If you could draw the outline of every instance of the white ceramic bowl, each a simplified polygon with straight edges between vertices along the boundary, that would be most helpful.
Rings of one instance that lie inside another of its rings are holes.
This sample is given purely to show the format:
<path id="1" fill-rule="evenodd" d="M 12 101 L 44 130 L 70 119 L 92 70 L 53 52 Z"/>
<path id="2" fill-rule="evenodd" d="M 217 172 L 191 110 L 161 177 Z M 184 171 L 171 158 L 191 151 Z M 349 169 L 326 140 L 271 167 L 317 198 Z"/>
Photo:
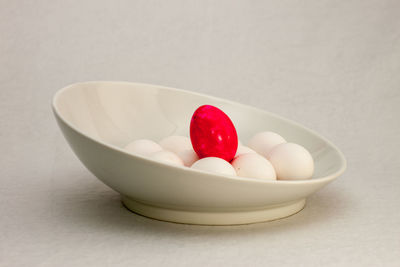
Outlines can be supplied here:
<path id="1" fill-rule="evenodd" d="M 222 99 L 182 90 L 144 84 L 120 82 L 87 82 L 70 85 L 60 90 L 54 97 L 52 105 L 58 124 L 72 149 L 85 166 L 104 183 L 121 194 L 123 202 L 128 209 L 145 216 L 167 221 L 194 224 L 223 225 L 244 224 L 272 220 L 288 216 L 299 211 L 304 207 L 306 198 L 344 172 L 346 163 L 342 153 L 326 139 L 296 123 L 270 113 L 254 108 Z M 145 157 L 132 155 L 122 149 L 126 144 L 136 139 L 145 138 L 157 141 L 169 135 L 188 135 L 191 116 L 196 108 L 204 104 L 214 105 L 225 111 L 235 124 L 240 139 L 245 142 L 255 133 L 266 130 L 278 132 L 288 141 L 301 144 L 309 150 L 315 160 L 315 172 L 312 179 L 299 181 L 276 181 L 220 175 L 183 167 L 176 167 L 157 162 Z"/>

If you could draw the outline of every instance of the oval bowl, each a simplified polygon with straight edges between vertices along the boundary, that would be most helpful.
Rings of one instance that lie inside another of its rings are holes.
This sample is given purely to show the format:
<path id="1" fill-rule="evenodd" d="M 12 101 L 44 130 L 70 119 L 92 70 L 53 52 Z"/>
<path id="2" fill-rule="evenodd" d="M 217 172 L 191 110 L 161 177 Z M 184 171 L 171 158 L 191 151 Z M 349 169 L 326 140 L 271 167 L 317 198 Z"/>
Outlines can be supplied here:
<path id="1" fill-rule="evenodd" d="M 153 85 L 123 82 L 100 82 L 86 82 L 69 85 L 56 93 L 51 104 L 58 124 L 70 146 L 81 161 L 96 177 L 113 189 L 121 194 L 124 205 L 129 209 L 139 214 L 156 219 L 180 223 L 214 225 L 230 225 L 260 222 L 286 217 L 299 211 L 304 207 L 307 197 L 333 180 L 343 173 L 346 167 L 345 159 L 341 152 L 330 142 L 316 133 L 292 121 L 262 110 L 223 99 L 182 90 Z M 230 116 L 235 125 L 240 141 L 246 141 L 255 133 L 268 130 L 279 133 L 288 141 L 300 144 L 309 150 L 315 161 L 315 171 L 312 179 L 295 181 L 276 181 L 230 176 L 225 176 L 187 168 L 168 165 L 137 155 L 129 154 L 122 149 L 126 144 L 136 139 L 146 138 L 156 141 L 170 135 L 188 135 L 191 116 L 196 108 L 205 104 L 217 106 Z"/>

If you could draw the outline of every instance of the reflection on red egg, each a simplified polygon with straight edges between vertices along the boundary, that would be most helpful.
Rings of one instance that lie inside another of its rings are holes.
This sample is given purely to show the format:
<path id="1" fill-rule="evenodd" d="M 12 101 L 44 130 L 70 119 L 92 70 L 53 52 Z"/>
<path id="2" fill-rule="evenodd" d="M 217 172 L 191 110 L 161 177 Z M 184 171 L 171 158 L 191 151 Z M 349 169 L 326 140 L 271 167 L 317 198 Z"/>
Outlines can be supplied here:
<path id="1" fill-rule="evenodd" d="M 200 158 L 209 157 L 218 157 L 224 159 L 229 162 L 232 160 L 235 155 L 238 145 L 238 139 L 236 130 L 231 120 L 222 110 L 210 105 L 202 105 L 193 114 L 190 125 L 190 136 L 193 148 Z"/>

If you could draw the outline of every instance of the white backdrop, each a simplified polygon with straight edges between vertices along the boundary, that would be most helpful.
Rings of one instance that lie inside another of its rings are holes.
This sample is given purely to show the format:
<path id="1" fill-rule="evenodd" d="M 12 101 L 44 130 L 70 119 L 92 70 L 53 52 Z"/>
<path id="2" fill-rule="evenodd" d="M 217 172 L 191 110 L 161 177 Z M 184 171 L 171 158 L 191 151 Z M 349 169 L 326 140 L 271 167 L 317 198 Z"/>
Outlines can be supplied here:
<path id="1" fill-rule="evenodd" d="M 274 266 L 346 266 L 400 266 L 400 180 L 399 176 L 400 122 L 400 1 L 394 1 L 77 1 L 0 1 L 0 167 L 0 266 L 128 266 L 139 265 L 166 266 Z M 120 80 L 160 84 L 215 95 L 268 110 L 297 121 L 329 138 L 342 149 L 348 160 L 348 170 L 341 178 L 310 198 L 305 210 L 289 218 L 268 223 L 233 227 L 200 227 L 159 222 L 130 213 L 120 203 L 119 196 L 100 182 L 84 168 L 68 147 L 56 125 L 50 110 L 50 98 L 60 88 L 70 83 L 88 80 Z"/>

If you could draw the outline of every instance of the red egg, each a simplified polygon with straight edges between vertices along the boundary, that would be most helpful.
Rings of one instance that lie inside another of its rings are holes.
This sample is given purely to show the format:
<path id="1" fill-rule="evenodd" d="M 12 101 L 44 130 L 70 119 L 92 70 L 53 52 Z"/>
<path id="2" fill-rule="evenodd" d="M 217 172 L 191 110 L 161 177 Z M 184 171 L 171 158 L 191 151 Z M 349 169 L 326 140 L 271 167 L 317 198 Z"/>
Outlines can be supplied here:
<path id="1" fill-rule="evenodd" d="M 216 107 L 209 105 L 202 105 L 194 113 L 191 120 L 190 129 L 190 136 L 193 148 L 199 157 L 199 158 L 210 157 L 218 157 L 224 159 L 229 162 L 234 158 L 238 145 L 238 139 L 236 130 L 230 118 L 221 110 Z"/>

